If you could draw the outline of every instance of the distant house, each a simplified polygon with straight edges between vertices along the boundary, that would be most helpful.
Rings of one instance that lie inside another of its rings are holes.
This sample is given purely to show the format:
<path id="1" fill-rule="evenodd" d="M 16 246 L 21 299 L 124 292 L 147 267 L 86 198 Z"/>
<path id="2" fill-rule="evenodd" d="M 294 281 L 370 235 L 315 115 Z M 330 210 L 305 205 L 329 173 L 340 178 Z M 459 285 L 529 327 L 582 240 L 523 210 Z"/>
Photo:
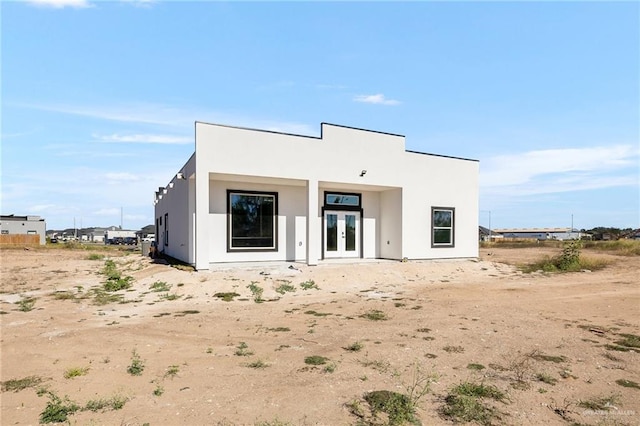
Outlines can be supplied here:
<path id="1" fill-rule="evenodd" d="M 195 152 L 165 187 L 160 187 L 155 196 L 156 239 L 159 251 L 193 265 L 198 269 L 209 269 L 213 263 L 259 261 L 299 261 L 312 265 L 329 258 L 441 259 L 452 258 L 474 258 L 478 256 L 477 232 L 479 162 L 475 160 L 405 150 L 405 136 L 322 123 L 320 137 L 298 135 L 196 122 L 195 127 Z"/>
<path id="2" fill-rule="evenodd" d="M 39 236 L 39 243 L 43 246 L 46 242 L 46 221 L 39 216 L 28 216 L 2 215 L 0 218 L 0 233 L 2 236 L 2 241 L 11 244 L 9 241 L 15 241 L 15 243 L 20 243 L 18 239 L 11 239 L 11 237 L 6 237 L 4 236 L 19 235 L 35 235 Z"/>
<path id="3" fill-rule="evenodd" d="M 584 234 L 574 229 L 568 228 L 500 228 L 493 231 L 500 234 L 506 239 L 535 239 L 540 241 L 543 240 L 580 240 Z"/>
<path id="4" fill-rule="evenodd" d="M 494 241 L 497 239 L 502 239 L 503 235 L 499 233 L 494 230 L 489 230 L 491 229 L 481 226 L 479 226 L 479 241 Z"/>

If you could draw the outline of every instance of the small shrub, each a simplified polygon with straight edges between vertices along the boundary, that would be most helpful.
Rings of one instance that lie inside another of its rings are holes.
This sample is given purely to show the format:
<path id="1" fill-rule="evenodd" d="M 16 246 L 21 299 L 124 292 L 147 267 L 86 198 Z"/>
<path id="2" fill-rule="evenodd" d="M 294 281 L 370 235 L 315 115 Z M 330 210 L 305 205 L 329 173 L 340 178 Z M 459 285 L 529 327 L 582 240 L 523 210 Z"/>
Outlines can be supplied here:
<path id="1" fill-rule="evenodd" d="M 88 255 L 87 259 L 90 260 L 100 260 L 104 259 L 105 256 L 101 254 L 96 253 L 92 253 Z"/>
<path id="2" fill-rule="evenodd" d="M 64 378 L 68 379 L 86 375 L 89 371 L 89 367 L 71 367 L 73 368 L 68 368 L 64 373 Z"/>
<path id="3" fill-rule="evenodd" d="M 319 288 L 315 282 L 316 281 L 310 280 L 300 283 L 300 287 L 304 290 L 314 289 L 319 290 Z"/>
<path id="4" fill-rule="evenodd" d="M 131 364 L 127 368 L 127 372 L 131 375 L 136 376 L 140 376 L 144 370 L 145 367 L 144 362 L 140 357 L 136 350 L 132 350 L 132 355 Z"/>
<path id="5" fill-rule="evenodd" d="M 44 409 L 40 414 L 40 424 L 67 422 L 69 416 L 80 410 L 80 406 L 69 400 L 66 396 L 63 400 L 52 392 L 43 392 L 48 395 L 49 399 Z"/>
<path id="6" fill-rule="evenodd" d="M 219 298 L 226 302 L 231 302 L 236 297 L 240 296 L 241 295 L 235 292 L 223 292 L 225 293 L 218 292 L 213 295 L 214 297 Z"/>
<path id="7" fill-rule="evenodd" d="M 18 310 L 22 312 L 28 312 L 34 309 L 35 303 L 37 299 L 34 297 L 23 297 L 22 299 L 17 302 L 18 306 Z"/>
<path id="8" fill-rule="evenodd" d="M 382 311 L 378 310 L 370 310 L 361 315 L 360 316 L 360 317 L 365 318 L 372 321 L 377 321 L 388 320 L 388 318 L 386 314 Z"/>
<path id="9" fill-rule="evenodd" d="M 181 298 L 182 296 L 175 293 L 171 294 L 169 293 L 164 294 L 160 295 L 160 298 L 164 300 L 171 301 L 177 300 Z"/>
<path id="10" fill-rule="evenodd" d="M 615 395 L 605 397 L 599 397 L 593 398 L 589 400 L 581 401 L 578 404 L 579 407 L 585 408 L 590 410 L 599 411 L 607 411 L 612 408 L 618 403 L 619 397 Z"/>
<path id="11" fill-rule="evenodd" d="M 375 416 L 377 412 L 382 412 L 386 413 L 388 417 L 388 421 L 390 425 L 399 425 L 407 422 L 414 423 L 418 420 L 415 417 L 415 407 L 407 396 L 396 392 L 383 390 L 365 393 L 364 398 L 369 405 L 373 415 Z"/>
<path id="12" fill-rule="evenodd" d="M 360 342 L 355 342 L 350 345 L 342 348 L 350 352 L 358 352 L 364 347 L 362 343 Z"/>
<path id="13" fill-rule="evenodd" d="M 257 360 L 247 364 L 248 367 L 256 369 L 260 369 L 268 367 L 268 364 L 261 360 Z"/>
<path id="14" fill-rule="evenodd" d="M 455 422 L 476 422 L 483 425 L 490 425 L 498 414 L 495 409 L 486 405 L 482 399 L 487 398 L 493 399 L 497 401 L 503 401 L 507 398 L 504 393 L 494 386 L 475 383 L 471 382 L 463 382 L 451 389 L 445 398 L 445 405 L 441 408 L 440 413 L 443 417 L 453 420 Z"/>
<path id="15" fill-rule="evenodd" d="M 172 378 L 176 376 L 179 371 L 179 366 L 177 365 L 172 365 L 168 367 L 167 370 L 164 375 L 165 379 L 166 377 L 170 377 Z"/>
<path id="16" fill-rule="evenodd" d="M 289 283 L 284 283 L 276 287 L 275 291 L 280 294 L 283 294 L 287 292 L 295 292 L 296 290 L 296 288 L 292 285 Z"/>
<path id="17" fill-rule="evenodd" d="M 1 387 L 2 392 L 18 392 L 25 389 L 30 388 L 42 383 L 43 379 L 38 376 L 30 376 L 20 379 L 13 379 L 2 382 Z"/>
<path id="18" fill-rule="evenodd" d="M 59 300 L 74 300 L 76 299 L 76 295 L 69 291 L 57 291 L 51 294 L 54 299 Z"/>
<path id="19" fill-rule="evenodd" d="M 496 387 L 492 385 L 485 385 L 484 383 L 464 382 L 453 388 L 452 393 L 459 395 L 463 395 L 473 397 L 486 398 L 490 398 L 499 401 L 505 401 L 506 395 Z"/>
<path id="20" fill-rule="evenodd" d="M 616 383 L 621 386 L 625 387 L 630 388 L 640 389 L 640 384 L 639 384 L 636 382 L 629 380 L 624 379 L 623 379 L 616 380 Z"/>
<path id="21" fill-rule="evenodd" d="M 534 351 L 529 356 L 533 359 L 540 361 L 544 361 L 558 363 L 566 362 L 567 358 L 563 356 L 557 356 L 547 355 Z"/>
<path id="22" fill-rule="evenodd" d="M 305 357 L 305 361 L 304 359 L 305 364 L 312 365 L 322 365 L 326 364 L 328 360 L 330 359 L 325 357 L 317 355 L 313 355 L 311 356 Z"/>
<path id="23" fill-rule="evenodd" d="M 464 347 L 460 346 L 456 346 L 448 345 L 444 347 L 443 346 L 443 350 L 448 353 L 460 353 L 464 352 Z"/>
<path id="24" fill-rule="evenodd" d="M 614 343 L 621 346 L 629 348 L 640 348 L 640 336 L 631 334 L 620 334 L 623 338 L 624 339 L 616 340 Z"/>
<path id="25" fill-rule="evenodd" d="M 471 363 L 467 365 L 467 369 L 476 370 L 478 371 L 481 370 L 485 369 L 485 366 L 481 364 L 473 363 Z"/>
<path id="26" fill-rule="evenodd" d="M 235 355 L 238 356 L 250 356 L 254 354 L 254 352 L 252 351 L 248 351 L 248 345 L 244 342 L 240 342 L 240 343 L 236 348 Z"/>
<path id="27" fill-rule="evenodd" d="M 554 385 L 556 384 L 558 380 L 549 375 L 545 373 L 539 373 L 534 377 L 539 381 L 550 385 Z"/>
<path id="28" fill-rule="evenodd" d="M 134 277 L 126 276 L 112 279 L 108 279 L 103 285 L 104 290 L 108 292 L 114 292 L 124 290 L 130 288 L 132 284 L 133 278 Z"/>
<path id="29" fill-rule="evenodd" d="M 274 328 L 268 328 L 268 331 L 277 332 L 288 332 L 292 330 L 288 327 L 276 327 Z"/>
<path id="30" fill-rule="evenodd" d="M 312 310 L 308 310 L 304 312 L 304 314 L 317 316 L 319 317 L 323 317 L 331 315 L 331 313 L 325 313 L 319 312 Z"/>
<path id="31" fill-rule="evenodd" d="M 164 389 L 162 386 L 158 385 L 157 385 L 153 392 L 153 395 L 156 396 L 160 396 L 164 393 Z"/>
<path id="32" fill-rule="evenodd" d="M 264 289 L 262 287 L 258 286 L 256 281 L 252 281 L 247 287 L 251 292 L 256 303 L 260 303 L 264 301 L 262 298 L 263 293 Z"/>
<path id="33" fill-rule="evenodd" d="M 169 292 L 172 286 L 169 284 L 165 282 L 161 281 L 157 281 L 150 285 L 150 290 L 154 292 Z"/>
<path id="34" fill-rule="evenodd" d="M 129 398 L 117 395 L 115 395 L 109 398 L 104 398 L 93 400 L 88 401 L 83 409 L 86 410 L 95 412 L 100 411 L 104 411 L 108 409 L 114 410 L 118 410 L 124 407 Z"/>
<path id="35" fill-rule="evenodd" d="M 337 367 L 337 365 L 336 364 L 332 362 L 333 363 L 326 364 L 323 369 L 324 372 L 327 373 L 333 373 Z"/>

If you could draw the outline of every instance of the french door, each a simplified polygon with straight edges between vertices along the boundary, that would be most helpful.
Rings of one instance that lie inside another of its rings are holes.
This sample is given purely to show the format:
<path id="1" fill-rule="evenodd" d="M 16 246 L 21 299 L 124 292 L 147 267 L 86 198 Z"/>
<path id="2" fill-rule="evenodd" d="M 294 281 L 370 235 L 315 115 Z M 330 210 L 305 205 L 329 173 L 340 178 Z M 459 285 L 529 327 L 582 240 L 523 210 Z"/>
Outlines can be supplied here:
<path id="1" fill-rule="evenodd" d="M 324 254 L 325 258 L 341 258 L 360 257 L 360 213 L 351 211 L 325 211 L 324 220 Z"/>

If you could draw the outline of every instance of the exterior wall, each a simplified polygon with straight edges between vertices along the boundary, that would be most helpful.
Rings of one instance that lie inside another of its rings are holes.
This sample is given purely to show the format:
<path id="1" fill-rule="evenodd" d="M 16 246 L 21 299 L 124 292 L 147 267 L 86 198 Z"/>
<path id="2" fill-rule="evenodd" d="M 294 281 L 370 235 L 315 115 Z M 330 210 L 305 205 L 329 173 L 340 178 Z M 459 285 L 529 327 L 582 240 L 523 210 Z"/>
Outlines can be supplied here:
<path id="1" fill-rule="evenodd" d="M 175 258 L 189 263 L 193 263 L 193 224 L 195 179 L 193 175 L 193 167 L 194 157 L 192 157 L 185 167 L 180 180 L 176 175 L 162 191 L 162 196 L 155 209 L 155 219 L 157 224 L 155 237 L 158 251 Z"/>
<path id="2" fill-rule="evenodd" d="M 209 238 L 208 243 L 209 249 L 209 263 L 222 262 L 258 261 L 271 260 L 286 261 L 305 260 L 305 252 L 298 247 L 306 247 L 306 224 L 303 220 L 306 216 L 306 189 L 298 183 L 296 186 L 284 184 L 266 184 L 242 181 L 220 180 L 211 179 L 209 187 Z M 278 192 L 277 251 L 261 252 L 250 252 L 246 251 L 232 252 L 227 252 L 227 190 L 238 190 L 272 192 Z M 227 179 L 234 179 L 230 175 Z"/>
<path id="3" fill-rule="evenodd" d="M 38 216 L 2 216 L 0 219 L 0 233 L 7 235 L 28 235 L 30 234 L 39 236 L 39 243 L 43 246 L 46 242 L 46 222 Z"/>
<path id="4" fill-rule="evenodd" d="M 322 255 L 322 237 L 324 190 L 362 193 L 362 257 L 400 259 L 477 257 L 478 201 L 478 161 L 407 152 L 403 136 L 323 124 L 320 138 L 207 124 L 195 123 L 195 153 L 182 170 L 187 179 L 179 181 L 174 178 L 173 185 L 156 203 L 156 220 L 162 215 L 163 225 L 156 231 L 159 249 L 172 256 L 193 264 L 199 269 L 206 269 L 211 262 L 270 260 L 304 260 L 313 265 Z M 278 192 L 278 250 L 270 252 L 227 252 L 227 189 Z M 433 248 L 431 242 L 432 225 L 431 221 L 432 207 L 454 208 L 454 246 Z M 164 246 L 164 213 L 169 215 L 169 245 Z"/>

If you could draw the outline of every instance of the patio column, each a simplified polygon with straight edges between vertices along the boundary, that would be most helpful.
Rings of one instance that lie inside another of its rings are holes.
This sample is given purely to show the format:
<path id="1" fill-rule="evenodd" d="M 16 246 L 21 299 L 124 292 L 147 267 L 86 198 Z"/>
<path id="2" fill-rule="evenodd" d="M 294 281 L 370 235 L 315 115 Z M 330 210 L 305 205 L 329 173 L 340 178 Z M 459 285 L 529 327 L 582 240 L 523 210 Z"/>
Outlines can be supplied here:
<path id="1" fill-rule="evenodd" d="M 313 266 L 318 264 L 319 254 L 321 243 L 321 235 L 318 214 L 318 180 L 307 180 L 307 209 L 306 232 L 306 261 L 308 266 Z"/>

